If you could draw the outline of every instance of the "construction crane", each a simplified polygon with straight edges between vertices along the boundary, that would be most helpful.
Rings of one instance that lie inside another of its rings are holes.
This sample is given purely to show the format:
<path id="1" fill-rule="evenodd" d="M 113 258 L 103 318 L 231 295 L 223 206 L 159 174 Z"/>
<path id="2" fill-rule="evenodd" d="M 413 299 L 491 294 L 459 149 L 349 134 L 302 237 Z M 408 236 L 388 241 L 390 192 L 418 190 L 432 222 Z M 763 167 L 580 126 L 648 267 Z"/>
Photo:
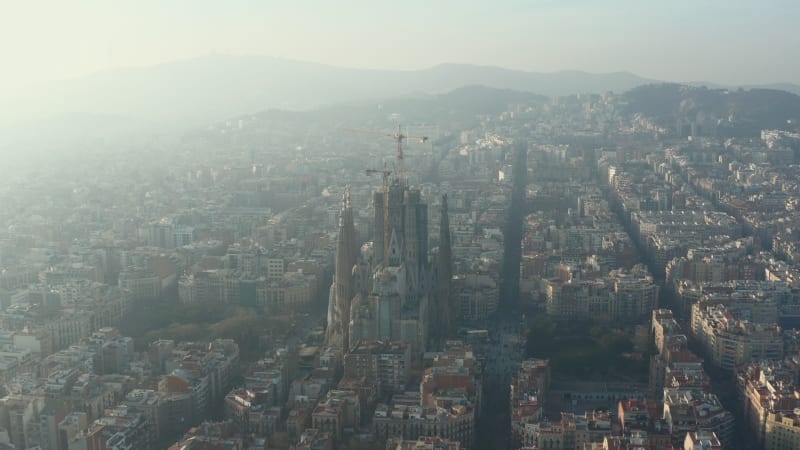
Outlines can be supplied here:
<path id="1" fill-rule="evenodd" d="M 410 139 L 416 140 L 422 143 L 426 142 L 429 138 L 426 136 L 411 136 L 403 134 L 399 124 L 395 133 L 388 133 L 380 131 L 345 128 L 341 128 L 342 131 L 388 137 L 392 138 L 396 143 L 396 154 L 398 175 L 402 177 L 404 174 L 404 168 L 403 161 L 404 157 L 403 148 L 403 141 Z M 388 178 L 388 175 L 384 175 Z"/>
<path id="2" fill-rule="evenodd" d="M 388 192 L 389 177 L 393 171 L 389 170 L 368 169 L 365 171 L 367 175 L 378 174 L 382 174 L 383 178 L 383 191 Z"/>

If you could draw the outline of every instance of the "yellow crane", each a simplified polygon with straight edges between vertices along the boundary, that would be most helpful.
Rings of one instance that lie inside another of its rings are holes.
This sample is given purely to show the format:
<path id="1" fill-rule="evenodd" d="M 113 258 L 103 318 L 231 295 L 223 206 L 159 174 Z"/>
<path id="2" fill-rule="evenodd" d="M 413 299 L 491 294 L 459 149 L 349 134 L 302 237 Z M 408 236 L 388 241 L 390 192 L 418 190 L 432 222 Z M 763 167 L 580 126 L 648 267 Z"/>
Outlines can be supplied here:
<path id="1" fill-rule="evenodd" d="M 404 174 L 404 168 L 403 161 L 404 157 L 403 148 L 403 142 L 410 139 L 423 143 L 430 139 L 426 136 L 410 136 L 402 133 L 401 126 L 398 124 L 396 133 L 389 133 L 381 131 L 346 128 L 342 128 L 340 130 L 355 133 L 366 134 L 376 136 L 391 137 L 396 143 L 396 154 L 398 175 L 402 177 Z M 384 172 L 386 171 L 377 171 L 369 173 L 377 173 Z M 384 174 L 385 179 L 388 179 L 388 174 Z"/>
<path id="2" fill-rule="evenodd" d="M 382 174 L 383 178 L 383 191 L 388 192 L 389 177 L 393 171 L 389 170 L 368 169 L 365 171 L 367 175 L 378 174 Z"/>

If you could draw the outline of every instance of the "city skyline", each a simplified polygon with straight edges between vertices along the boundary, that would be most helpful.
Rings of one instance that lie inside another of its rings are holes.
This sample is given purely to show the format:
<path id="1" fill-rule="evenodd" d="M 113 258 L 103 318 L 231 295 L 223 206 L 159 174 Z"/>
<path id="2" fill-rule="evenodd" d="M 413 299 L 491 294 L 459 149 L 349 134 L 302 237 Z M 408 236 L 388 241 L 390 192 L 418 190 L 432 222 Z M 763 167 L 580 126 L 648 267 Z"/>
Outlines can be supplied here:
<path id="1" fill-rule="evenodd" d="M 407 2 L 247 0 L 30 1 L 4 8 L 0 24 L 0 315 L 0 450 L 768 450 L 800 450 L 800 80 L 798 7 L 787 1 L 718 0 L 654 2 L 627 0 L 447 0 Z"/>

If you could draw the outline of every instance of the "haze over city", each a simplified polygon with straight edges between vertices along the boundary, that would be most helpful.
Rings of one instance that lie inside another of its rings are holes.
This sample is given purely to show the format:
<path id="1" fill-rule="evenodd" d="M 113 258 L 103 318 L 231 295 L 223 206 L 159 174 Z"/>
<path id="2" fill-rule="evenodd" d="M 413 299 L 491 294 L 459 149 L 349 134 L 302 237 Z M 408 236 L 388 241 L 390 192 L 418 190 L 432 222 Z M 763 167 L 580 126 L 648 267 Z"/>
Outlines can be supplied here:
<path id="1" fill-rule="evenodd" d="M 800 82 L 800 62 L 792 56 L 800 45 L 798 34 L 790 32 L 797 23 L 800 6 L 789 0 L 764 2 L 752 0 L 664 1 L 645 2 L 630 0 L 592 1 L 581 0 L 441 1 L 375 2 L 359 0 L 327 1 L 153 1 L 86 1 L 65 2 L 36 0 L 6 4 L 0 23 L 4 71 L 0 76 L 0 84 L 7 88 L 43 81 L 78 77 L 104 70 L 147 66 L 214 54 L 263 55 L 356 68 L 416 70 L 443 63 L 466 63 L 540 72 L 579 70 L 598 73 L 628 71 L 647 78 L 676 82 L 705 81 L 731 85 Z"/>
<path id="2" fill-rule="evenodd" d="M 789 1 L 591 1 L 587 0 L 433 1 L 39 1 L 6 4 L 0 12 L 0 368 L 0 450 L 797 450 L 800 442 L 800 65 L 799 5 Z"/>

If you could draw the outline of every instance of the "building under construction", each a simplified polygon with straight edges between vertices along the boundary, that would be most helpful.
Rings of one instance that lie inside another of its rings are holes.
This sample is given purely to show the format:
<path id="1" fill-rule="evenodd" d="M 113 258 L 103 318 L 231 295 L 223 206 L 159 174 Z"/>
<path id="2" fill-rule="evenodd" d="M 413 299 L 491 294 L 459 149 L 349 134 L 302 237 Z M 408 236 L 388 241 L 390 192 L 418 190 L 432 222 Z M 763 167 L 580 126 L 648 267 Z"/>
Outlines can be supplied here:
<path id="1" fill-rule="evenodd" d="M 431 254 L 428 247 L 428 206 L 418 189 L 410 187 L 402 173 L 392 176 L 391 172 L 374 170 L 367 173 L 382 173 L 384 181 L 382 189 L 373 194 L 373 237 L 356 252 L 354 238 L 353 215 L 348 192 L 344 197 L 337 241 L 335 274 L 330 293 L 328 336 L 328 344 L 340 347 L 344 354 L 360 341 L 379 340 L 408 342 L 418 354 L 427 349 L 430 342 L 443 340 L 453 329 L 449 286 L 452 270 L 447 203 L 444 198 L 440 235 L 441 247 L 436 254 Z"/>

